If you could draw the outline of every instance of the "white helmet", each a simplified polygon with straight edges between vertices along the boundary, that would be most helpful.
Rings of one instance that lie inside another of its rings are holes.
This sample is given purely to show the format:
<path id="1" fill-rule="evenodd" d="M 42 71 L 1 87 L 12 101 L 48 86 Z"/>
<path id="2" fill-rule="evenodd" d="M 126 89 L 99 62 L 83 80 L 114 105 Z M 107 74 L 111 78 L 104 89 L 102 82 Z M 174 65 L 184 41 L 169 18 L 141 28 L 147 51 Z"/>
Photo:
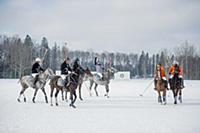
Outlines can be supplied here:
<path id="1" fill-rule="evenodd" d="M 179 65 L 179 62 L 178 61 L 174 61 L 173 64 L 174 65 Z"/>
<path id="2" fill-rule="evenodd" d="M 38 56 L 35 60 L 37 62 L 41 62 L 41 60 Z"/>

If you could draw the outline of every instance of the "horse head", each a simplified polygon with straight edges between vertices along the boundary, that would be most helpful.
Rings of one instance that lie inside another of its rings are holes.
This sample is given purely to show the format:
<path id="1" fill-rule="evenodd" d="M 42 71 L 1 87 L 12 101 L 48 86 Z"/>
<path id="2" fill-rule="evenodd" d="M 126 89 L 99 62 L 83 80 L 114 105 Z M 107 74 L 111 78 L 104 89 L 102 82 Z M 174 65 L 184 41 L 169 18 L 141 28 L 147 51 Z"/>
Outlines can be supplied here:
<path id="1" fill-rule="evenodd" d="M 107 69 L 108 71 L 109 72 L 114 75 L 114 74 L 118 72 L 118 70 L 116 68 L 112 67 L 111 67 Z"/>
<path id="2" fill-rule="evenodd" d="M 50 76 L 54 76 L 55 75 L 53 70 L 49 68 L 48 67 L 45 71 L 46 74 Z"/>
<path id="3" fill-rule="evenodd" d="M 109 67 L 111 68 L 108 68 L 106 73 L 107 73 L 107 76 L 109 79 L 115 76 L 113 75 L 119 71 L 113 67 Z M 106 74 L 105 74 L 105 75 L 106 75 Z"/>
<path id="4" fill-rule="evenodd" d="M 53 70 L 49 68 L 48 68 L 40 75 L 44 75 L 41 77 L 47 78 L 45 79 L 50 78 L 55 75 Z"/>
<path id="5" fill-rule="evenodd" d="M 89 76 L 93 76 L 93 75 L 89 69 L 88 66 L 85 70 L 85 74 Z"/>
<path id="6" fill-rule="evenodd" d="M 160 70 L 156 70 L 156 79 L 158 80 L 162 80 L 161 75 L 161 71 Z"/>

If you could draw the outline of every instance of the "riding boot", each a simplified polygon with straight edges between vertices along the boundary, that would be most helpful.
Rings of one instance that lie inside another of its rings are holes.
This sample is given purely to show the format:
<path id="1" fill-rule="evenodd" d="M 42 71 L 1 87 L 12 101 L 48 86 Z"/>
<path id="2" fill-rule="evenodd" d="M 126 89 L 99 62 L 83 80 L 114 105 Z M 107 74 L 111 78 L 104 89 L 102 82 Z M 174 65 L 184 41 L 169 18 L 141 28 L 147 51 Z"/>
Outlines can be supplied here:
<path id="1" fill-rule="evenodd" d="M 39 75 L 36 75 L 34 81 L 33 87 L 35 88 L 36 86 L 37 80 L 38 82 Z"/>
<path id="2" fill-rule="evenodd" d="M 66 76 L 65 82 L 66 81 L 65 83 L 66 89 L 68 85 L 69 87 L 70 80 L 70 76 L 68 76 L 70 75 Z"/>
<path id="3" fill-rule="evenodd" d="M 64 87 L 65 86 L 66 87 L 68 83 L 68 76 L 66 76 L 65 81 Z"/>

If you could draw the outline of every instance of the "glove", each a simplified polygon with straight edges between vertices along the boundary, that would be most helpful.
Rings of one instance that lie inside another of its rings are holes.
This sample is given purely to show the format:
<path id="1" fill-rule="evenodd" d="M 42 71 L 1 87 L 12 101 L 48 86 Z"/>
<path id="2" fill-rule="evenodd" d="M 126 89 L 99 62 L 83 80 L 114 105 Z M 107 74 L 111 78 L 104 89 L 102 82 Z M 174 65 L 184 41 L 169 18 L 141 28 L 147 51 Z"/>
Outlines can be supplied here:
<path id="1" fill-rule="evenodd" d="M 169 78 L 172 79 L 173 77 L 172 73 L 171 75 L 170 73 Z"/>
<path id="2" fill-rule="evenodd" d="M 179 75 L 179 78 L 183 78 L 183 76 L 181 75 Z"/>
<path id="3" fill-rule="evenodd" d="M 167 80 L 166 77 L 162 77 L 163 80 Z"/>

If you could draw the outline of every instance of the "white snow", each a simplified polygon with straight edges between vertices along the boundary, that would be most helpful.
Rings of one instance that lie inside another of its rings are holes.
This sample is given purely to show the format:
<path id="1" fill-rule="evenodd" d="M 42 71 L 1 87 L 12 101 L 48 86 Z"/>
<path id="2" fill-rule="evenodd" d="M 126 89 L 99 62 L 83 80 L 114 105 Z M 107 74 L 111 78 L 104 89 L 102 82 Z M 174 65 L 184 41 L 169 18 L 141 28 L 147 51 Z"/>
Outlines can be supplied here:
<path id="1" fill-rule="evenodd" d="M 18 104 L 17 100 L 20 90 L 20 86 L 17 82 L 17 80 L 12 80 L 0 79 L 0 133 L 135 133 L 191 133 L 200 133 L 200 124 L 199 120 L 200 108 L 200 81 L 186 81 L 186 87 L 183 91 L 183 104 L 174 105 L 171 91 L 168 91 L 167 98 L 168 102 L 166 106 L 157 103 L 157 93 L 153 90 L 153 86 L 146 91 L 143 97 L 138 96 L 152 80 L 139 80 L 117 81 L 111 81 L 110 88 L 110 98 L 103 97 L 105 90 L 103 87 L 98 87 L 100 96 L 98 97 L 94 96 L 94 91 L 92 91 L 94 97 L 90 97 L 87 89 L 85 83 L 82 88 L 84 101 L 77 100 L 76 104 L 77 108 L 75 109 L 68 107 L 69 103 L 61 100 L 61 96 L 59 93 L 59 106 L 50 106 L 50 104 L 46 104 L 44 98 L 42 91 L 38 91 L 35 105 L 31 101 L 34 91 L 33 89 L 29 89 L 25 92 L 27 99 L 26 103 L 22 102 Z M 46 89 L 49 99 L 49 87 L 47 84 Z M 87 82 L 86 85 L 89 86 Z"/>

